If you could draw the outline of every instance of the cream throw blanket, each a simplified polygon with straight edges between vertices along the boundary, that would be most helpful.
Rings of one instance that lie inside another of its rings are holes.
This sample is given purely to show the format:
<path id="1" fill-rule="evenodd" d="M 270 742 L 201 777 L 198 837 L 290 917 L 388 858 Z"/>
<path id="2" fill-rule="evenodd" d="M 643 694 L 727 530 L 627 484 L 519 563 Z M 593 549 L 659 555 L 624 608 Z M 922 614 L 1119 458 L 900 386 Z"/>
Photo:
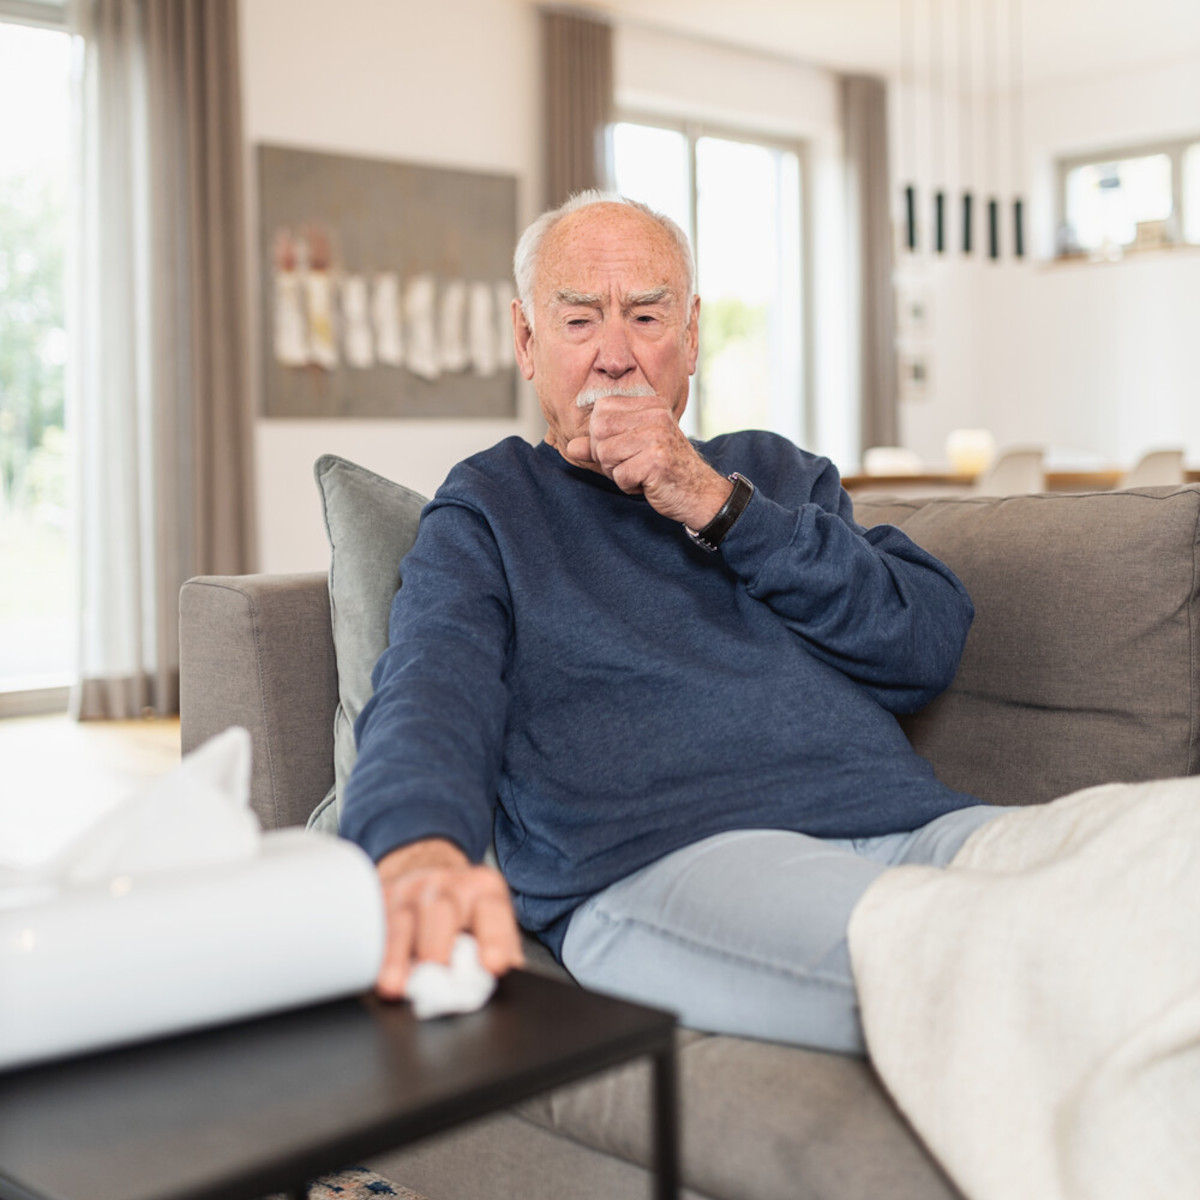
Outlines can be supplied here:
<path id="1" fill-rule="evenodd" d="M 1200 777 L 1094 788 L 1001 817 L 973 834 L 948 869 L 906 866 L 885 873 L 868 891 L 850 921 L 850 944 L 871 1060 L 909 1120 L 969 1200 L 1192 1200 L 1200 1195 Z"/>

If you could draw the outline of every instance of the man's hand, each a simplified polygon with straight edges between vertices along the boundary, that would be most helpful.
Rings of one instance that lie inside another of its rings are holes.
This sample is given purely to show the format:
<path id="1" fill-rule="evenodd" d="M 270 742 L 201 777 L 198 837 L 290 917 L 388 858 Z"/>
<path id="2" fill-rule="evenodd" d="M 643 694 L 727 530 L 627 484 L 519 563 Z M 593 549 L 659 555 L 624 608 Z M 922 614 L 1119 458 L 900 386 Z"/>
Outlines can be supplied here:
<path id="1" fill-rule="evenodd" d="M 497 976 L 524 963 L 519 932 L 506 882 L 497 870 L 484 866 L 473 866 L 455 844 L 441 839 L 432 839 L 400 848 L 381 859 L 377 865 L 383 889 L 387 917 L 384 959 L 376 981 L 376 991 L 385 999 L 403 999 L 411 966 L 420 959 L 447 964 L 457 934 L 466 931 L 476 938 L 480 961 L 484 968 Z"/>
<path id="2" fill-rule="evenodd" d="M 627 494 L 641 494 L 662 515 L 700 530 L 716 515 L 730 494 L 730 482 L 703 459 L 679 427 L 676 416 L 661 397 L 654 396 L 610 396 L 599 399 L 592 408 L 588 434 L 572 439 L 566 447 L 566 457 L 580 463 L 593 462 Z"/>

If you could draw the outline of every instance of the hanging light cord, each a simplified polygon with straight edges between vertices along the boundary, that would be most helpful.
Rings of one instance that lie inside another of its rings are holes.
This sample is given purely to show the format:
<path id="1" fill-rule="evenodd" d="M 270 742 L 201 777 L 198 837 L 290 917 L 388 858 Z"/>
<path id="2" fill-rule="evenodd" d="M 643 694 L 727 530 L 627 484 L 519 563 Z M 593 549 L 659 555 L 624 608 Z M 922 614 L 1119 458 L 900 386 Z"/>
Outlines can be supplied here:
<path id="1" fill-rule="evenodd" d="M 971 79 L 971 25 L 970 16 L 971 0 L 959 0 L 959 87 L 960 181 L 962 192 L 962 251 L 972 253 L 972 191 L 974 180 L 974 98 Z"/>
<path id="2" fill-rule="evenodd" d="M 973 114 L 973 100 L 970 81 L 970 0 L 960 0 L 959 43 L 960 141 L 963 182 L 967 184 L 972 173 L 972 141 L 971 118 Z"/>
<path id="3" fill-rule="evenodd" d="M 1012 181 L 1014 196 L 1020 196 L 1023 171 L 1023 100 L 1021 0 L 1010 0 L 1010 51 L 1011 57 L 1010 78 L 1011 120 L 1010 141 L 1012 161 Z"/>
<path id="4" fill-rule="evenodd" d="M 902 132 L 904 171 L 907 181 L 904 188 L 905 210 L 905 246 L 910 253 L 916 250 L 915 186 L 917 170 L 916 156 L 915 75 L 915 23 L 913 11 L 914 0 L 901 0 L 900 9 L 901 31 L 900 43 L 901 55 L 900 72 L 901 94 L 906 101 Z"/>
<path id="5" fill-rule="evenodd" d="M 1021 11 L 1021 0 L 1010 0 L 1010 45 L 1011 53 L 1010 86 L 1011 94 L 1010 139 L 1012 159 L 1013 217 L 1014 257 L 1024 258 L 1024 206 L 1022 197 L 1024 172 L 1024 126 L 1023 53 Z"/>

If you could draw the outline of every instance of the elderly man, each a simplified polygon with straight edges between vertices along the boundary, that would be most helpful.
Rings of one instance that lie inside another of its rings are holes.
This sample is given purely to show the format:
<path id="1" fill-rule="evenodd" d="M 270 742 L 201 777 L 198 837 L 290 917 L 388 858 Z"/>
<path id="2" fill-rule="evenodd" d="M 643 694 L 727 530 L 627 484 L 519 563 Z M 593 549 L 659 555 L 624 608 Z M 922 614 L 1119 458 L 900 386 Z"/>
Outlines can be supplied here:
<path id="1" fill-rule="evenodd" d="M 998 812 L 943 786 L 904 738 L 894 714 L 917 710 L 952 681 L 973 610 L 954 574 L 893 527 L 859 528 L 833 465 L 771 434 L 749 431 L 693 443 L 679 429 L 697 359 L 699 310 L 687 237 L 668 219 L 621 198 L 588 193 L 534 222 L 517 247 L 513 320 L 518 366 L 536 388 L 548 431 L 537 447 L 514 437 L 456 466 L 424 513 L 391 616 L 390 645 L 375 670 L 375 693 L 358 723 L 359 759 L 345 798 L 342 830 L 377 859 L 389 910 L 389 943 L 377 987 L 386 997 L 403 995 L 411 961 L 446 959 L 458 931 L 474 933 L 484 965 L 498 974 L 521 961 L 518 923 L 541 939 L 582 983 L 678 1010 L 685 1025 L 861 1053 L 863 1047 L 845 938 L 849 914 L 866 887 L 892 863 L 945 863 L 973 830 Z M 480 864 L 493 837 L 500 872 Z"/>

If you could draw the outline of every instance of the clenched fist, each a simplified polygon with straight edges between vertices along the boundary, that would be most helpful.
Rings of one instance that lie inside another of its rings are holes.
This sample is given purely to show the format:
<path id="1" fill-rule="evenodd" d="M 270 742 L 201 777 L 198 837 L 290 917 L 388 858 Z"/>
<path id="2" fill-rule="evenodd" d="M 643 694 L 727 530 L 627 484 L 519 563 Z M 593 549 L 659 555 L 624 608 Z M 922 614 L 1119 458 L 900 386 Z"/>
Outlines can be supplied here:
<path id="1" fill-rule="evenodd" d="M 566 458 L 579 463 L 593 463 L 627 494 L 642 494 L 661 515 L 699 530 L 715 516 L 730 494 L 730 482 L 703 459 L 681 429 L 675 415 L 664 400 L 646 389 L 646 394 L 601 396 L 593 404 L 587 435 L 573 438 L 566 446 Z"/>

